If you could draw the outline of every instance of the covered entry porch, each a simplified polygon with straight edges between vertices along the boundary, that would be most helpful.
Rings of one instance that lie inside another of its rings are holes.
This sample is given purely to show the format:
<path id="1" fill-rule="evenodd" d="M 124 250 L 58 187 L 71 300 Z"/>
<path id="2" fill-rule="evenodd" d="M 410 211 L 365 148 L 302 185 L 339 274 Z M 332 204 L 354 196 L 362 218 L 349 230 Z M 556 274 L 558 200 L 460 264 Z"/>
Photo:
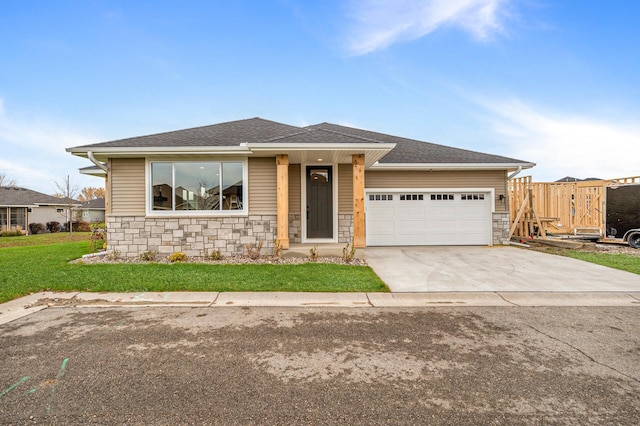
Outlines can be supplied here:
<path id="1" fill-rule="evenodd" d="M 332 244 L 340 245 L 339 255 L 347 242 L 358 248 L 364 248 L 366 244 L 365 223 L 365 168 L 373 165 L 393 148 L 396 144 L 374 143 L 354 138 L 359 142 L 315 143 L 296 143 L 258 144 L 250 146 L 254 156 L 275 158 L 276 168 L 276 228 L 274 238 L 282 249 L 293 249 L 292 244 L 310 244 L 309 248 L 316 244 L 326 246 Z"/>

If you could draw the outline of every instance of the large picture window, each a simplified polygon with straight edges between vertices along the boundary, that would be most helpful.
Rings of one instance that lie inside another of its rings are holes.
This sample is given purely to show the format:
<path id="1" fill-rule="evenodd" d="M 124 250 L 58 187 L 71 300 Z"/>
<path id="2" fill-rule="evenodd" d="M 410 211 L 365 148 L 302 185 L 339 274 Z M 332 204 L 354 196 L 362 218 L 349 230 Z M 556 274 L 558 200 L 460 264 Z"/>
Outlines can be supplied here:
<path id="1" fill-rule="evenodd" d="M 151 162 L 151 187 L 152 196 L 151 205 L 153 211 L 234 211 L 244 210 L 244 163 L 240 162 Z"/>

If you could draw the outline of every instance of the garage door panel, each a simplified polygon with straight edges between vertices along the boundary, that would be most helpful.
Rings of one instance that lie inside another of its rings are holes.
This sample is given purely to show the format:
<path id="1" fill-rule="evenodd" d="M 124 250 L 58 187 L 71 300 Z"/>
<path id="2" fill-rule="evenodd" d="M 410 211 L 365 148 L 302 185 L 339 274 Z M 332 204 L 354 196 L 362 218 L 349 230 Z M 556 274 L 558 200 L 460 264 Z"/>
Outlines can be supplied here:
<path id="1" fill-rule="evenodd" d="M 434 190 L 409 194 L 403 193 L 386 193 L 386 195 L 375 195 L 376 200 L 372 200 L 371 194 L 367 198 L 366 224 L 367 228 L 367 244 L 372 246 L 379 245 L 489 245 L 491 238 L 491 221 L 490 198 L 488 193 L 438 193 Z"/>

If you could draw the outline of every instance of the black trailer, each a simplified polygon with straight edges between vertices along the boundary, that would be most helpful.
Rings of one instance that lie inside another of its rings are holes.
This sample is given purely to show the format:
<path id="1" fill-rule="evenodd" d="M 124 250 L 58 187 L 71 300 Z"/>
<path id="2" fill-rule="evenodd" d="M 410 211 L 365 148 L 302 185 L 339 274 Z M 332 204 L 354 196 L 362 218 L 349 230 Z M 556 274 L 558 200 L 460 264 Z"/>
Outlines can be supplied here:
<path id="1" fill-rule="evenodd" d="M 629 185 L 611 185 L 606 188 L 606 235 L 612 237 L 622 238 L 622 241 L 626 242 L 633 248 L 640 248 L 640 184 L 631 184 Z"/>

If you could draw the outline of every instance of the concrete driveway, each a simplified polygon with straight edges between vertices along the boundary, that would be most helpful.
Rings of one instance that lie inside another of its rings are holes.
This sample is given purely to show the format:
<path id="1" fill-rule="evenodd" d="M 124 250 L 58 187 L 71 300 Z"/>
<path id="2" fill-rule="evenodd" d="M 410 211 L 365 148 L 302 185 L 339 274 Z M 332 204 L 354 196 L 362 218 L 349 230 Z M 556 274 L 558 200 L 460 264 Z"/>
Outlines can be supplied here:
<path id="1" fill-rule="evenodd" d="M 365 259 L 382 280 L 389 286 L 392 292 L 512 291 L 517 292 L 530 292 L 534 291 L 549 292 L 617 292 L 640 291 L 640 275 L 613 269 L 569 258 L 508 246 L 496 246 L 494 247 L 371 247 L 365 249 Z"/>

